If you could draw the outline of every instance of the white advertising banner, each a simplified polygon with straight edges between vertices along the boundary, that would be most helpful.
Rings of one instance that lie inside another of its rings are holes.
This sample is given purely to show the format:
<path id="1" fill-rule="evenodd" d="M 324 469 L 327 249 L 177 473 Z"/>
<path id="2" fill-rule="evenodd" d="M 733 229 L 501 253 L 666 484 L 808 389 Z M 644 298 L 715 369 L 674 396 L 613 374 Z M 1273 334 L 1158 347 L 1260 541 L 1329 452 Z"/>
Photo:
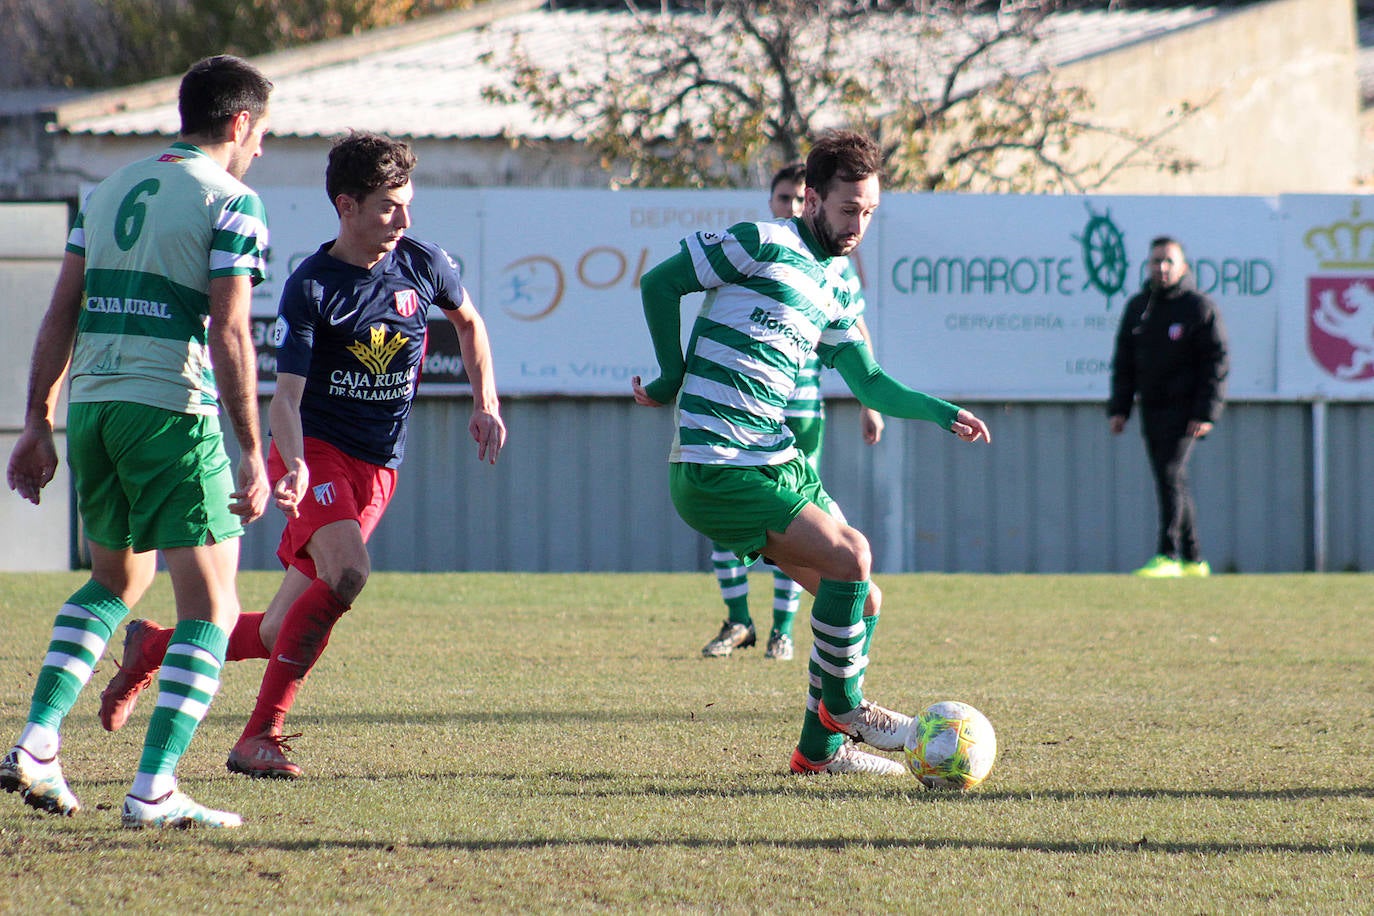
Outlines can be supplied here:
<path id="1" fill-rule="evenodd" d="M 677 251 L 681 238 L 695 231 L 724 228 L 737 222 L 769 218 L 766 193 L 687 191 L 581 191 L 491 190 L 486 193 L 482 265 L 482 308 L 497 353 L 501 386 L 512 393 L 603 394 L 629 396 L 633 374 L 652 380 L 658 372 L 641 305 L 638 280 L 648 270 Z M 685 339 L 702 299 L 699 295 L 684 298 L 683 333 Z"/>
<path id="2" fill-rule="evenodd" d="M 632 191 L 527 189 L 433 190 L 419 188 L 413 205 L 411 234 L 444 247 L 463 267 L 463 280 L 483 316 L 493 347 L 499 388 L 503 395 L 629 396 L 632 375 L 657 376 L 657 367 L 640 303 L 638 280 L 644 272 L 676 251 L 682 238 L 693 231 L 723 228 L 741 221 L 769 218 L 766 193 L 735 191 Z M 334 236 L 338 222 L 322 191 L 266 188 L 260 192 L 268 209 L 272 238 L 272 279 L 260 286 L 255 297 L 255 327 L 266 341 L 281 283 L 298 262 Z M 463 380 L 450 370 L 457 339 L 448 340 L 443 318 L 434 318 L 420 393 L 442 391 Z M 684 340 L 702 297 L 683 299 Z M 259 366 L 274 369 L 274 359 L 260 349 Z"/>
<path id="3" fill-rule="evenodd" d="M 1015 399 L 1106 398 L 1115 336 L 1126 301 L 1141 289 L 1151 239 L 1166 234 L 1184 243 L 1200 289 L 1218 302 L 1232 347 L 1231 396 L 1273 395 L 1276 386 L 1273 342 L 1279 305 L 1276 277 L 1279 251 L 1275 200 L 1264 198 L 1213 198 L 921 195 L 885 195 L 877 249 L 878 270 L 865 277 L 866 287 L 882 306 L 874 324 L 879 360 L 892 375 L 915 387 L 952 398 L 986 397 Z"/>
<path id="4" fill-rule="evenodd" d="M 1219 303 L 1231 342 L 1230 398 L 1374 397 L 1374 219 L 1362 223 L 1363 198 L 1348 196 L 1236 197 L 997 196 L 887 193 L 858 256 L 879 361 L 893 376 L 917 388 L 954 399 L 1097 400 L 1107 396 L 1114 336 L 1126 301 L 1141 288 L 1150 239 L 1167 233 L 1185 243 L 1200 288 Z M 505 395 L 628 396 L 631 376 L 658 373 L 640 305 L 638 279 L 692 232 L 768 217 L 764 191 L 633 191 L 534 189 L 445 190 L 420 187 L 413 208 L 412 234 L 443 246 L 463 265 L 464 280 L 483 315 L 493 343 L 499 387 Z M 264 380 L 270 384 L 274 362 L 266 341 L 280 288 L 291 268 L 335 234 L 337 221 L 322 189 L 263 188 L 272 231 L 271 278 L 256 291 L 254 309 Z M 454 337 L 441 317 L 433 321 L 421 393 L 463 389 L 465 380 Z M 684 300 L 684 340 L 701 298 Z M 843 393 L 843 384 L 829 372 L 826 391 Z"/>
<path id="5" fill-rule="evenodd" d="M 1355 196 L 1284 196 L 1284 270 L 1281 279 L 1284 306 L 1278 336 L 1277 356 L 1282 395 L 1295 398 L 1374 399 L 1374 200 Z"/>

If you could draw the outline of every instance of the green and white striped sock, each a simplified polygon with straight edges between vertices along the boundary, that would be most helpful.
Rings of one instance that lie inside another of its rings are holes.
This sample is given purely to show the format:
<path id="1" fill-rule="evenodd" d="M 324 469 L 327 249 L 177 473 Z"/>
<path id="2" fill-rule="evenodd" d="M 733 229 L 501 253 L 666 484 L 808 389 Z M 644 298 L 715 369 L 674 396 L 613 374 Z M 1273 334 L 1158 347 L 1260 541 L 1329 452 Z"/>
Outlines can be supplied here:
<path id="1" fill-rule="evenodd" d="M 40 759 L 50 758 L 58 748 L 41 746 L 53 743 L 64 718 L 72 709 L 82 688 L 87 684 L 114 631 L 130 611 L 121 599 L 96 582 L 89 581 L 69 598 L 56 615 L 48 651 L 36 681 L 28 719 L 31 726 L 21 738 L 20 745 Z"/>
<path id="2" fill-rule="evenodd" d="M 843 743 L 844 735 L 831 732 L 821 724 L 818 713 L 819 703 L 823 700 L 829 712 L 842 714 L 856 708 L 862 700 L 861 683 L 867 658 L 863 650 L 870 630 L 864 623 L 863 608 L 868 592 L 868 581 L 846 582 L 822 579 L 813 604 L 811 622 L 814 641 L 808 665 L 808 688 L 807 707 L 798 748 L 809 761 L 828 760 Z"/>
<path id="3" fill-rule="evenodd" d="M 175 628 L 158 677 L 159 689 L 157 704 L 151 717 L 132 793 L 139 798 L 154 800 L 175 788 L 175 769 L 180 758 L 188 748 L 196 729 L 207 713 L 211 702 L 219 687 L 221 670 L 227 649 L 228 634 L 213 623 L 201 620 L 182 620 Z"/>
<path id="4" fill-rule="evenodd" d="M 720 588 L 721 596 L 727 608 L 727 615 L 730 622 L 749 625 L 752 621 L 748 605 L 748 567 L 732 552 L 713 544 L 711 559 L 714 571 Z"/>
<path id="5" fill-rule="evenodd" d="M 774 570 L 773 630 L 784 635 L 791 636 L 803 588 L 779 570 Z"/>
<path id="6" fill-rule="evenodd" d="M 859 688 L 862 696 L 863 683 L 867 665 L 866 662 L 869 657 L 874 634 L 879 618 L 880 614 L 875 614 L 870 616 L 863 616 L 862 621 L 865 628 L 865 635 L 863 643 L 863 656 L 865 660 L 865 667 L 859 678 Z"/>

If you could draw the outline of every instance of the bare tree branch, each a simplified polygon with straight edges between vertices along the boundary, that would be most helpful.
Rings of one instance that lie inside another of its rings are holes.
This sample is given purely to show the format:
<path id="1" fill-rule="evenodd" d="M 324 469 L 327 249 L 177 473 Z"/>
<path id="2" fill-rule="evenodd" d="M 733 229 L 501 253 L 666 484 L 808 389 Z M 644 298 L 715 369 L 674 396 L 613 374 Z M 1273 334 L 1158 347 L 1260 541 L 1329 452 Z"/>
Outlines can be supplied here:
<path id="1" fill-rule="evenodd" d="M 1129 167 L 1185 172 L 1198 165 L 1163 144 L 1171 131 L 1198 108 L 1185 103 L 1165 124 L 1137 132 L 1098 122 L 1090 93 L 1068 84 L 1036 55 L 1048 19 L 1062 4 L 1054 0 L 701 0 L 699 11 L 664 15 L 636 9 L 627 16 L 632 27 L 615 33 L 615 48 L 602 48 L 600 68 L 579 57 L 580 70 L 535 64 L 517 48 L 489 57 L 506 75 L 507 83 L 487 88 L 488 98 L 525 102 L 544 118 L 574 118 L 583 137 L 613 172 L 611 183 L 699 187 L 752 185 L 775 165 L 801 156 L 817 130 L 843 125 L 872 132 L 889 155 L 889 187 L 1014 191 L 1092 189 Z M 1083 149 L 1104 150 L 1084 158 Z"/>

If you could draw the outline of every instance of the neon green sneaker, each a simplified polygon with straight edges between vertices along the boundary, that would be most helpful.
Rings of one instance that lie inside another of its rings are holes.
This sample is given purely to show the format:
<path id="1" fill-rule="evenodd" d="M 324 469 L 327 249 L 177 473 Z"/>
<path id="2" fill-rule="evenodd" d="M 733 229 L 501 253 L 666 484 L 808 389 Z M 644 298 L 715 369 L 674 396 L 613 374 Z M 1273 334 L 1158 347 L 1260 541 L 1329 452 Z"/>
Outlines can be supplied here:
<path id="1" fill-rule="evenodd" d="M 1211 571 L 1209 563 L 1203 559 L 1195 562 L 1189 562 L 1185 561 L 1180 563 L 1181 575 L 1185 577 L 1207 577 L 1211 575 Z"/>
<path id="2" fill-rule="evenodd" d="M 1183 576 L 1183 569 L 1178 560 L 1164 555 L 1155 555 L 1145 565 L 1134 571 L 1133 575 L 1150 578 L 1174 578 Z"/>

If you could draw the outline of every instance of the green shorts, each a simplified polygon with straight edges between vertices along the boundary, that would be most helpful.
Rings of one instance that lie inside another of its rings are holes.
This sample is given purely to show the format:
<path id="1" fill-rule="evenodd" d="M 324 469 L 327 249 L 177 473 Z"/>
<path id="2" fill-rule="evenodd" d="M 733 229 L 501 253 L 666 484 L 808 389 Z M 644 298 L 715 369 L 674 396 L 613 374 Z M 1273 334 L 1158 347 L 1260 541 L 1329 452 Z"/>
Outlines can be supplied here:
<path id="1" fill-rule="evenodd" d="M 680 463 L 670 463 L 670 494 L 678 513 L 688 525 L 749 563 L 763 553 L 768 531 L 783 532 L 808 503 L 814 503 L 829 514 L 839 516 L 837 505 L 824 490 L 815 470 L 800 453 L 785 464 L 750 467 Z"/>
<path id="2" fill-rule="evenodd" d="M 130 402 L 71 403 L 68 413 L 68 462 L 72 471 L 79 511 L 88 539 L 112 551 L 132 547 L 135 552 L 209 544 L 239 536 L 244 532 L 239 518 L 229 511 L 235 479 L 225 450 L 218 417 L 184 414 Z"/>

